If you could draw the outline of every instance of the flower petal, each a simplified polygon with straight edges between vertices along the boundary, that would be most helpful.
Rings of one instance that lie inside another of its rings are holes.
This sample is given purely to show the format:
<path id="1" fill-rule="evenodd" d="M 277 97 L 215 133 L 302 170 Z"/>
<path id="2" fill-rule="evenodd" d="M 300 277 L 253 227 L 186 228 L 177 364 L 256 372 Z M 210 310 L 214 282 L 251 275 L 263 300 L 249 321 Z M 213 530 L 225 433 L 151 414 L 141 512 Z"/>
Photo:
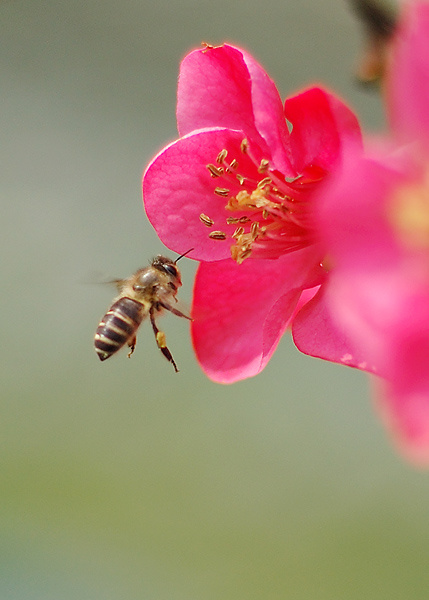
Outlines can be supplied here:
<path id="1" fill-rule="evenodd" d="M 428 367 L 429 347 L 428 314 L 425 321 L 416 322 L 418 329 L 413 331 L 407 322 L 403 332 L 402 339 L 395 339 L 392 343 L 391 361 L 392 371 L 390 381 L 380 384 L 379 395 L 377 405 L 382 417 L 404 455 L 410 460 L 420 466 L 429 466 L 429 371 Z"/>
<path id="2" fill-rule="evenodd" d="M 400 181 L 400 174 L 390 166 L 387 160 L 383 163 L 375 158 L 364 158 L 359 149 L 349 148 L 340 174 L 325 187 L 319 200 L 319 226 L 333 266 L 323 300 L 326 305 L 320 317 L 316 312 L 316 320 L 330 319 L 329 328 L 339 328 L 352 350 L 341 349 L 333 352 L 328 343 L 323 350 L 324 336 L 316 340 L 320 348 L 313 349 L 301 332 L 297 330 L 296 342 L 301 351 L 341 363 L 343 354 L 352 357 L 352 366 L 386 375 L 387 371 L 386 361 L 390 343 L 386 334 L 398 311 L 396 299 L 402 285 L 397 273 L 399 250 L 388 219 L 387 199 L 394 185 Z M 296 321 L 297 328 L 301 318 L 303 333 L 311 337 L 310 322 L 305 322 L 306 311 L 310 311 L 312 307 L 306 306 Z"/>
<path id="3" fill-rule="evenodd" d="M 419 270 L 419 256 L 404 255 L 400 239 L 401 213 L 392 201 L 396 191 L 407 181 L 402 171 L 392 167 L 392 157 L 386 156 L 383 161 L 377 157 L 363 158 L 360 154 L 351 151 L 347 156 L 341 175 L 323 190 L 323 196 L 320 200 L 320 232 L 330 253 L 330 258 L 333 265 L 326 298 L 331 313 L 347 332 L 354 345 L 364 353 L 366 361 L 377 366 L 377 372 L 386 377 L 390 376 L 389 358 L 392 351 L 392 331 L 406 318 L 408 293 Z M 399 165 L 402 161 L 395 157 L 395 164 Z"/>
<path id="4" fill-rule="evenodd" d="M 375 387 L 376 407 L 384 424 L 390 432 L 401 453 L 411 462 L 420 467 L 429 467 L 429 410 L 428 405 L 429 387 L 420 393 L 416 393 L 408 391 L 404 394 L 400 394 L 389 382 L 383 380 L 376 383 L 380 384 Z"/>
<path id="5" fill-rule="evenodd" d="M 324 286 L 299 312 L 293 321 L 292 332 L 294 342 L 299 350 L 305 354 L 318 358 L 372 372 L 376 372 L 376 367 L 369 362 L 362 352 L 357 349 L 356 345 L 352 343 L 346 332 L 333 317 L 331 305 L 326 300 L 326 286 Z"/>
<path id="6" fill-rule="evenodd" d="M 285 115 L 292 125 L 292 130 L 290 142 L 294 166 L 298 173 L 303 173 L 306 167 L 317 167 L 325 171 L 331 171 L 341 158 L 344 145 L 352 143 L 361 145 L 361 136 L 359 124 L 355 116 L 345 104 L 333 95 L 319 88 L 315 87 L 307 90 L 285 101 Z"/>
<path id="7" fill-rule="evenodd" d="M 399 21 L 399 26 L 394 39 L 389 76 L 387 82 L 387 102 L 390 109 L 392 125 L 396 133 L 407 140 L 416 138 L 421 140 L 423 138 L 426 144 L 429 144 L 429 13 L 429 3 L 420 1 L 407 3 L 404 13 Z"/>
<path id="8" fill-rule="evenodd" d="M 161 151 L 149 165 L 143 177 L 143 197 L 147 216 L 165 245 L 176 252 L 183 253 L 191 247 L 195 248 L 192 257 L 198 260 L 220 260 L 230 257 L 230 243 L 226 240 L 215 240 L 208 238 L 211 230 L 200 221 L 200 214 L 207 214 L 214 222 L 212 230 L 220 230 L 232 235 L 236 226 L 226 224 L 226 214 L 225 207 L 227 198 L 214 194 L 216 184 L 207 168 L 207 164 L 216 162 L 216 157 L 222 149 L 226 149 L 231 156 L 239 156 L 241 166 L 246 168 L 246 161 L 250 163 L 249 159 L 241 153 L 240 147 L 244 133 L 223 129 L 210 129 L 195 132 L 176 141 Z M 255 169 L 254 164 L 247 167 Z"/>
<path id="9" fill-rule="evenodd" d="M 248 53 L 227 44 L 219 47 L 197 50 L 186 56 L 181 65 L 178 90 L 177 115 L 178 128 L 181 136 L 197 129 L 212 127 L 222 127 L 244 131 L 246 136 L 264 149 L 264 157 L 272 160 L 276 168 L 288 176 L 296 175 L 290 165 L 289 142 L 289 134 L 283 111 L 282 102 L 276 87 L 263 68 Z"/>
<path id="10" fill-rule="evenodd" d="M 382 158 L 375 153 L 365 157 L 359 148 L 352 146 L 347 149 L 340 173 L 331 180 L 327 186 L 322 189 L 317 208 L 318 212 L 320 234 L 329 249 L 336 271 L 339 266 L 350 269 L 354 272 L 358 269 L 365 273 L 375 269 L 382 270 L 397 263 L 399 252 L 397 242 L 394 237 L 389 219 L 388 200 L 393 191 L 405 178 L 397 168 L 400 161 L 386 156 Z"/>
<path id="11" fill-rule="evenodd" d="M 330 359 L 318 336 L 326 314 L 335 327 L 339 324 L 359 353 L 356 358 L 351 351 L 353 366 L 364 367 L 358 362 L 362 355 L 372 369 L 385 378 L 379 385 L 378 407 L 383 418 L 405 456 L 417 464 L 429 466 L 429 284 L 427 222 L 427 181 L 420 168 L 421 154 L 417 157 L 417 165 L 412 163 L 413 145 L 392 156 L 386 144 L 365 157 L 351 150 L 346 156 L 341 174 L 326 187 L 320 200 L 319 226 L 333 265 L 328 284 L 324 291 L 325 307 L 314 307 L 311 302 L 305 306 L 294 321 L 294 336 L 301 351 Z M 335 347 L 332 356 L 337 361 L 339 352 Z"/>
<path id="12" fill-rule="evenodd" d="M 231 260 L 201 264 L 197 272 L 194 291 L 192 332 L 195 351 L 202 368 L 212 380 L 223 383 L 231 383 L 257 374 L 265 367 L 287 326 L 290 317 L 300 297 L 302 287 L 316 285 L 314 269 L 314 256 L 311 251 L 306 250 L 287 255 L 275 260 L 248 260 L 239 266 Z"/>

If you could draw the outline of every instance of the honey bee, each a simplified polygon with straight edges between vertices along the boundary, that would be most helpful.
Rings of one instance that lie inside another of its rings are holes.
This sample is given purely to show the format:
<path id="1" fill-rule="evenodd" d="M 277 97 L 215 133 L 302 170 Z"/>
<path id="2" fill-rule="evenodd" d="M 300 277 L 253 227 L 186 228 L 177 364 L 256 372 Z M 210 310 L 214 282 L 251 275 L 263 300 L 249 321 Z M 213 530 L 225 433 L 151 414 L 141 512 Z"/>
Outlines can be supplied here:
<path id="1" fill-rule="evenodd" d="M 384 77 L 390 52 L 390 43 L 396 31 L 398 18 L 392 8 L 377 0 L 349 0 L 363 26 L 365 35 L 365 44 L 359 62 L 357 77 L 358 81 L 363 84 L 372 85 L 379 84 Z"/>
<path id="2" fill-rule="evenodd" d="M 179 288 L 182 284 L 180 272 L 176 265 L 179 260 L 189 253 L 192 249 L 173 261 L 169 258 L 159 255 L 152 260 L 149 266 L 138 270 L 129 278 L 115 281 L 120 293 L 102 319 L 99 324 L 94 337 L 94 346 L 100 360 L 104 361 L 115 353 L 126 344 L 130 347 L 128 358 L 134 352 L 136 345 L 136 333 L 143 320 L 148 316 L 150 320 L 158 348 L 178 373 L 177 366 L 170 351 L 167 346 L 165 335 L 158 327 L 155 319 L 166 310 L 180 317 L 193 320 L 174 306 L 173 302 L 177 302 L 176 296 Z"/>

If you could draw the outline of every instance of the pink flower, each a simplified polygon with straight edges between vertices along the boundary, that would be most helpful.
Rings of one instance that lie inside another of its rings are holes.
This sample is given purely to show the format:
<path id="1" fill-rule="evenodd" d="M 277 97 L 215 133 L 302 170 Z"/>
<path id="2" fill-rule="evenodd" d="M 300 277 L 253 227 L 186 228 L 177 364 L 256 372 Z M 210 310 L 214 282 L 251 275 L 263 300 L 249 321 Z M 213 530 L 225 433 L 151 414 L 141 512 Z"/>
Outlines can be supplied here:
<path id="1" fill-rule="evenodd" d="M 162 241 L 178 254 L 194 248 L 190 256 L 200 261 L 194 289 L 192 335 L 197 357 L 208 376 L 219 382 L 231 382 L 257 374 L 264 368 L 296 311 L 313 292 L 306 291 L 324 284 L 327 272 L 321 265 L 325 253 L 313 222 L 313 200 L 320 186 L 340 164 L 345 143 L 360 142 L 359 124 L 351 111 L 333 95 L 319 88 L 312 88 L 286 101 L 284 106 L 273 82 L 259 64 L 243 50 L 225 45 L 195 51 L 186 56 L 181 65 L 178 92 L 177 116 L 180 139 L 163 149 L 148 167 L 143 179 L 143 195 L 147 214 Z"/>
<path id="2" fill-rule="evenodd" d="M 352 147 L 346 154 L 342 173 L 325 191 L 320 213 L 320 227 L 334 267 L 324 293 L 324 309 L 316 298 L 305 307 L 297 319 L 298 345 L 302 351 L 311 353 L 310 341 L 313 328 L 318 327 L 320 310 L 329 313 L 383 378 L 378 384 L 378 409 L 403 453 L 416 463 L 429 465 L 429 5 L 425 2 L 412 2 L 406 8 L 393 41 L 391 61 L 387 75 L 387 102 L 395 140 L 407 144 L 401 148 L 386 140 L 366 156 Z"/>

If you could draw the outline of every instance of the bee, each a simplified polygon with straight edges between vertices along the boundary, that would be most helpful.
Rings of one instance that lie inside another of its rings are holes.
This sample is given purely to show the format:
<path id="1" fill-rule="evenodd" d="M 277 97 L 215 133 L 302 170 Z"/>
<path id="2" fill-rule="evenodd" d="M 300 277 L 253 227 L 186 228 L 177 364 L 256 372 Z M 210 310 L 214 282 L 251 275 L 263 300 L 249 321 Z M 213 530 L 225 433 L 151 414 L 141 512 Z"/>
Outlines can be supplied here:
<path id="1" fill-rule="evenodd" d="M 177 309 L 174 305 L 178 289 L 182 284 L 180 272 L 176 265 L 180 259 L 193 250 L 191 249 L 175 260 L 159 255 L 152 260 L 149 266 L 138 270 L 129 278 L 115 281 L 119 294 L 100 322 L 96 331 L 94 339 L 95 350 L 100 360 L 104 361 L 127 344 L 130 349 L 128 357 L 134 352 L 136 345 L 136 333 L 143 320 L 148 316 L 150 320 L 158 348 L 178 373 L 177 366 L 170 351 L 167 346 L 165 335 L 158 327 L 155 319 L 166 310 L 180 317 L 192 320 L 189 316 Z"/>
<path id="2" fill-rule="evenodd" d="M 365 84 L 372 85 L 380 83 L 384 76 L 388 59 L 390 42 L 397 28 L 397 17 L 394 11 L 382 2 L 375 0 L 349 0 L 363 26 L 366 40 L 359 63 L 357 78 L 360 83 Z"/>

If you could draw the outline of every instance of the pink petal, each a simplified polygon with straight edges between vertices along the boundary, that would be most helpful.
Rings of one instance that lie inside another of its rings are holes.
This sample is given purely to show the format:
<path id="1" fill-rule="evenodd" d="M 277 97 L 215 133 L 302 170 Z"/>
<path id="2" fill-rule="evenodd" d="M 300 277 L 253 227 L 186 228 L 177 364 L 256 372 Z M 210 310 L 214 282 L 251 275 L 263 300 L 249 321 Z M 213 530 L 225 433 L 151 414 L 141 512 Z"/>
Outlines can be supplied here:
<path id="1" fill-rule="evenodd" d="M 193 51 L 182 61 L 179 78 L 177 112 L 177 119 L 180 136 L 197 129 L 212 127 L 221 127 L 244 131 L 247 138 L 264 148 L 264 157 L 273 160 L 276 168 L 291 177 L 296 173 L 291 168 L 289 156 L 289 134 L 283 112 L 282 102 L 275 85 L 261 66 L 246 52 L 228 45 Z"/>
<path id="2" fill-rule="evenodd" d="M 325 291 L 325 299 L 328 310 L 336 324 L 345 332 L 355 351 L 359 349 L 357 362 L 354 366 L 377 373 L 383 376 L 388 376 L 390 371 L 389 360 L 392 344 L 391 331 L 400 317 L 403 306 L 402 299 L 398 294 L 402 291 L 402 283 L 393 269 L 375 270 L 366 273 L 357 269 L 354 274 L 351 265 L 349 269 L 337 270 L 331 274 L 328 286 Z"/>
<path id="3" fill-rule="evenodd" d="M 320 289 L 322 285 L 316 285 L 315 287 L 304 289 L 295 308 L 295 309 L 291 316 L 289 321 L 289 325 L 292 325 L 293 321 L 299 312 L 309 301 L 313 299 Z"/>
<path id="4" fill-rule="evenodd" d="M 297 172 L 302 173 L 306 167 L 314 166 L 326 171 L 331 171 L 341 158 L 344 145 L 353 143 L 360 145 L 361 141 L 361 136 L 359 124 L 355 116 L 343 102 L 331 94 L 319 88 L 311 88 L 285 101 L 285 115 L 292 125 L 291 142 L 293 163 Z"/>
<path id="5" fill-rule="evenodd" d="M 289 130 L 285 119 L 282 100 L 274 83 L 268 76 L 264 69 L 248 54 L 243 51 L 243 55 L 251 77 L 252 87 L 252 99 L 256 128 L 265 140 L 270 151 L 273 166 L 287 176 L 293 177 L 297 174 L 291 163 L 292 159 Z"/>
<path id="6" fill-rule="evenodd" d="M 323 195 L 319 199 L 319 221 L 320 233 L 325 242 L 333 268 L 323 296 L 327 312 L 336 327 L 340 327 L 352 349 L 344 353 L 352 357 L 353 366 L 386 375 L 388 370 L 387 361 L 390 343 L 386 333 L 398 314 L 398 295 L 404 287 L 399 269 L 400 251 L 389 221 L 387 206 L 389 196 L 397 183 L 402 180 L 400 174 L 390 166 L 374 159 L 363 158 L 361 152 L 350 149 L 345 158 L 342 173 L 321 191 Z M 303 351 L 329 359 L 329 355 L 323 355 L 324 349 L 313 349 L 297 338 L 299 348 Z M 342 356 L 339 352 L 330 359 L 337 361 Z M 309 327 L 310 323 L 303 323 L 304 331 Z"/>
<path id="7" fill-rule="evenodd" d="M 429 340 L 428 321 L 419 323 L 419 329 L 413 332 L 407 331 L 406 336 L 399 344 L 397 339 L 392 347 L 398 352 L 392 352 L 392 377 L 390 381 L 380 384 L 378 392 L 378 400 L 377 404 L 382 417 L 404 455 L 410 460 L 420 466 L 429 466 Z"/>
<path id="8" fill-rule="evenodd" d="M 322 286 L 318 293 L 301 309 L 293 321 L 292 332 L 294 342 L 299 350 L 305 354 L 318 358 L 372 372 L 376 371 L 375 365 L 369 363 L 366 356 L 351 341 L 344 328 L 337 322 L 332 313 L 332 307 L 326 300 L 326 287 Z"/>
<path id="9" fill-rule="evenodd" d="M 391 333 L 408 312 L 406 298 L 418 270 L 419 256 L 405 258 L 400 240 L 392 226 L 395 216 L 390 203 L 396 189 L 406 181 L 404 174 L 392 167 L 390 157 L 385 157 L 383 162 L 377 158 L 363 158 L 361 154 L 351 151 L 346 157 L 341 175 L 323 190 L 323 196 L 320 200 L 319 224 L 321 236 L 325 240 L 333 267 L 325 299 L 329 306 L 329 311 L 342 326 L 355 346 L 360 349 L 369 364 L 377 366 L 377 372 L 385 377 L 390 375 L 389 359 L 392 349 Z M 402 161 L 394 160 L 398 165 Z"/>
<path id="10" fill-rule="evenodd" d="M 379 384 L 380 391 L 378 406 L 383 418 L 404 454 L 415 463 L 429 465 L 429 288 L 427 247 L 404 243 L 400 234 L 400 226 L 392 199 L 401 186 L 421 182 L 418 168 L 409 168 L 408 158 L 403 154 L 395 157 L 394 163 L 389 155 L 367 158 L 351 151 L 346 157 L 342 174 L 323 190 L 319 224 L 334 266 L 324 293 L 325 307 L 312 317 L 312 302 L 305 306 L 294 321 L 294 334 L 299 348 L 305 352 L 330 359 L 323 345 L 326 336 L 323 332 L 321 342 L 319 332 L 326 316 L 344 331 L 359 352 L 356 356 L 350 351 L 354 367 L 367 368 L 358 363 L 363 359 L 386 380 Z M 339 353 L 330 352 L 337 361 Z"/>
<path id="11" fill-rule="evenodd" d="M 240 148 L 244 133 L 222 129 L 212 129 L 195 132 L 176 141 L 160 152 L 148 167 L 143 178 L 143 197 L 147 216 L 165 245 L 179 253 L 185 252 L 191 247 L 196 248 L 190 256 L 199 260 L 218 260 L 230 257 L 230 241 L 213 240 L 208 237 L 211 231 L 220 230 L 231 235 L 235 231 L 236 225 L 226 225 L 225 205 L 228 199 L 213 193 L 217 182 L 211 177 L 206 164 L 215 163 L 217 156 L 222 149 L 227 149 L 231 157 L 236 156 L 240 157 L 240 168 L 256 169 L 246 156 L 242 155 Z M 202 212 L 215 221 L 211 230 L 201 222 L 199 216 Z"/>
<path id="12" fill-rule="evenodd" d="M 412 269 L 399 269 L 385 272 L 373 273 L 365 283 L 360 276 L 354 281 L 357 292 L 353 295 L 349 293 L 349 309 L 354 318 L 355 323 L 342 317 L 355 341 L 360 341 L 366 352 L 377 360 L 385 381 L 379 385 L 381 392 L 377 403 L 382 417 L 405 456 L 417 464 L 429 466 L 429 284 L 427 277 L 427 259 L 424 268 L 426 278 L 415 281 Z M 347 297 L 335 298 L 339 304 L 347 303 Z M 349 288 L 351 282 L 343 284 L 345 289 Z"/>
<path id="13" fill-rule="evenodd" d="M 429 145 L 429 4 L 425 2 L 408 2 L 405 7 L 394 41 L 388 80 L 387 99 L 391 114 L 392 124 L 396 132 L 405 139 L 423 139 Z"/>
<path id="14" fill-rule="evenodd" d="M 223 383 L 231 383 L 257 374 L 265 367 L 288 324 L 289 319 L 300 297 L 302 288 L 308 279 L 310 285 L 314 284 L 314 253 L 306 250 L 297 252 L 274 260 L 247 260 L 239 266 L 231 260 L 201 264 L 197 272 L 194 291 L 192 334 L 195 351 L 202 368 L 212 380 Z"/>
<path id="15" fill-rule="evenodd" d="M 341 171 L 322 190 L 318 200 L 317 210 L 320 235 L 325 241 L 337 270 L 339 265 L 349 265 L 354 272 L 358 269 L 367 272 L 375 268 L 382 269 L 397 262 L 399 250 L 389 221 L 386 217 L 388 200 L 395 188 L 404 180 L 404 176 L 398 171 L 395 164 L 387 158 L 380 159 L 376 156 L 365 158 L 360 149 L 353 146 L 346 151 Z"/>
<path id="16" fill-rule="evenodd" d="M 375 387 L 376 407 L 384 424 L 390 432 L 394 441 L 405 458 L 417 466 L 424 467 L 429 467 L 429 413 L 428 404 L 429 388 L 420 393 L 408 392 L 404 394 L 398 394 L 394 387 L 388 382 L 380 379 Z"/>

